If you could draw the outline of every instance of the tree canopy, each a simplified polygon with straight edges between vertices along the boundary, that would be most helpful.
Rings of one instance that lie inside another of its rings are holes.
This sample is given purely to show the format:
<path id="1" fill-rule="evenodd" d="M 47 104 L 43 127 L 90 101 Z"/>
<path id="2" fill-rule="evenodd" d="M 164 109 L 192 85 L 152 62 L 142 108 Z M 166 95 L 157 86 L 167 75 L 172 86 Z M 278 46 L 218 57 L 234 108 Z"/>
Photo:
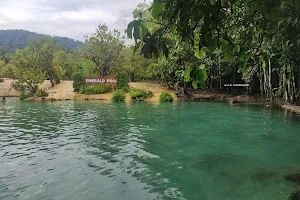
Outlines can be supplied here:
<path id="1" fill-rule="evenodd" d="M 154 0 L 149 10 L 151 17 L 142 15 L 146 12 L 140 11 L 135 20 L 128 24 L 127 33 L 129 38 L 134 38 L 136 42 L 136 49 L 141 46 L 141 52 L 146 58 L 159 57 L 163 54 L 166 58 L 161 64 L 174 69 L 172 77 L 178 79 L 179 73 L 184 82 L 177 80 L 176 83 L 187 84 L 191 83 L 193 87 L 222 89 L 223 84 L 238 81 L 243 81 L 253 86 L 258 81 L 260 93 L 270 98 L 274 96 L 283 96 L 286 101 L 299 102 L 300 77 L 299 60 L 299 46 L 300 42 L 299 31 L 300 23 L 299 18 L 300 2 L 296 0 L 208 0 L 201 1 L 194 0 Z M 174 68 L 174 62 L 181 67 Z M 153 24 L 149 28 L 149 23 Z M 156 28 L 152 29 L 154 24 Z M 178 52 L 178 48 L 182 50 Z"/>

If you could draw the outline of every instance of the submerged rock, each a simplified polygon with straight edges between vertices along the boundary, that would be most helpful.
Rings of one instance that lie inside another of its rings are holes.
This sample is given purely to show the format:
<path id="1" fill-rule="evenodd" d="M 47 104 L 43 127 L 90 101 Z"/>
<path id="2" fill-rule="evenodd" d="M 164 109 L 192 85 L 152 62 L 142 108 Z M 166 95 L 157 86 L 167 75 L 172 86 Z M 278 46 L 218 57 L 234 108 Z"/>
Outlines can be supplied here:
<path id="1" fill-rule="evenodd" d="M 256 173 L 251 177 L 254 179 L 260 181 L 276 176 L 276 172 L 275 174 L 274 172 L 263 169 L 258 169 Z"/>
<path id="2" fill-rule="evenodd" d="M 285 180 L 291 181 L 291 182 L 300 184 L 300 173 L 294 173 L 292 174 L 287 175 L 283 178 L 285 178 Z"/>
<path id="3" fill-rule="evenodd" d="M 294 191 L 290 196 L 288 200 L 300 200 L 300 190 L 296 191 Z"/>

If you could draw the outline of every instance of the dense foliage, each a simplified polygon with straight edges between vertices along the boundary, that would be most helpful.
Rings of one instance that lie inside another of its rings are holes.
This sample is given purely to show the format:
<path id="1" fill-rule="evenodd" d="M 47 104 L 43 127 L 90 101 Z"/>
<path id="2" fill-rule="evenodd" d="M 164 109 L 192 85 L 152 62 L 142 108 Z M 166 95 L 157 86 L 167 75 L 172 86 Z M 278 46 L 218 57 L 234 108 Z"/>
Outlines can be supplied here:
<path id="1" fill-rule="evenodd" d="M 80 92 L 83 94 L 90 95 L 98 94 L 102 94 L 106 93 L 111 92 L 113 88 L 109 85 L 104 84 L 104 85 L 91 86 L 87 86 L 83 88 L 82 88 Z"/>
<path id="2" fill-rule="evenodd" d="M 45 36 L 45 35 L 27 31 L 25 30 L 0 30 L 0 46 L 2 46 L 6 48 L 9 52 L 14 52 L 18 49 L 23 49 L 27 46 L 29 45 L 31 39 L 36 38 L 41 38 Z M 61 47 L 67 50 L 74 50 L 74 49 L 83 44 L 79 41 L 76 41 L 72 39 L 64 37 L 53 37 L 56 42 L 59 43 Z"/>
<path id="3" fill-rule="evenodd" d="M 124 90 L 120 89 L 121 90 L 117 90 L 113 93 L 112 100 L 115 102 L 123 102 L 125 100 L 126 96 L 126 92 Z"/>
<path id="4" fill-rule="evenodd" d="M 120 32 L 116 30 L 110 31 L 106 25 L 100 25 L 97 29 L 95 33 L 90 37 L 86 37 L 86 41 L 82 48 L 82 52 L 85 57 L 93 62 L 96 66 L 98 71 L 102 76 L 106 76 L 112 73 L 112 70 L 118 68 L 120 63 L 118 61 L 121 52 L 124 46 L 122 41 Z"/>
<path id="5" fill-rule="evenodd" d="M 144 3 L 138 4 L 133 13 L 133 21 L 128 24 L 127 31 L 127 36 L 135 40 L 135 45 L 125 47 L 121 32 L 114 30 L 109 30 L 105 24 L 100 24 L 94 33 L 87 37 L 83 45 L 71 52 L 63 49 L 56 40 L 48 36 L 32 40 L 25 49 L 12 53 L 10 47 L 6 49 L 0 46 L 0 77 L 8 77 L 18 79 L 19 84 L 27 85 L 30 90 L 36 90 L 38 85 L 45 79 L 51 80 L 52 86 L 64 79 L 73 79 L 75 91 L 80 91 L 83 77 L 108 76 L 114 76 L 119 78 L 118 88 L 126 89 L 128 81 L 151 80 L 162 81 L 171 89 L 180 89 L 184 94 L 193 89 L 228 91 L 224 84 L 250 84 L 248 90 L 236 88 L 229 89 L 232 93 L 246 92 L 260 94 L 271 100 L 275 98 L 294 103 L 299 105 L 300 101 L 300 6 L 299 0 L 206 0 L 202 1 L 194 0 L 154 0 L 152 4 Z M 131 96 L 136 99 L 143 98 L 143 91 L 131 91 Z M 17 33 L 11 32 L 11 37 Z M 11 41 L 6 38 L 6 42 Z"/>
<path id="6" fill-rule="evenodd" d="M 159 97 L 160 102 L 172 102 L 173 100 L 173 99 L 172 95 L 168 92 L 162 92 Z"/>
<path id="7" fill-rule="evenodd" d="M 153 92 L 151 91 L 147 91 L 143 89 L 135 88 L 131 89 L 130 88 L 129 94 L 133 100 L 144 101 L 147 99 L 151 98 L 153 96 Z"/>
<path id="8" fill-rule="evenodd" d="M 152 66 L 151 72 L 175 86 L 180 85 L 186 89 L 187 87 L 224 90 L 224 83 L 250 83 L 250 91 L 254 92 L 258 91 L 270 99 L 275 96 L 284 98 L 284 100 L 296 103 L 300 101 L 300 71 L 299 67 L 300 39 L 299 35 L 300 21 L 300 3 L 296 0 L 274 0 L 270 1 L 252 0 L 207 0 L 203 1 L 189 0 L 154 0 L 151 6 L 145 8 L 141 7 L 137 10 L 135 20 L 128 24 L 127 35 L 136 40 L 136 48 L 141 47 L 141 54 L 148 58 L 156 57 L 160 60 Z"/>
<path id="9" fill-rule="evenodd" d="M 43 88 L 39 89 L 38 88 L 35 94 L 35 96 L 40 97 L 47 97 L 49 95 L 48 92 L 45 92 L 47 91 Z"/>
<path id="10" fill-rule="evenodd" d="M 82 88 L 84 86 L 83 77 L 82 73 L 76 73 L 75 75 L 74 73 L 73 80 L 73 84 L 74 92 L 79 92 L 80 88 Z"/>
<path id="11" fill-rule="evenodd" d="M 128 73 L 124 72 L 120 72 L 117 77 L 117 89 L 127 90 L 126 91 L 129 89 L 129 77 Z"/>

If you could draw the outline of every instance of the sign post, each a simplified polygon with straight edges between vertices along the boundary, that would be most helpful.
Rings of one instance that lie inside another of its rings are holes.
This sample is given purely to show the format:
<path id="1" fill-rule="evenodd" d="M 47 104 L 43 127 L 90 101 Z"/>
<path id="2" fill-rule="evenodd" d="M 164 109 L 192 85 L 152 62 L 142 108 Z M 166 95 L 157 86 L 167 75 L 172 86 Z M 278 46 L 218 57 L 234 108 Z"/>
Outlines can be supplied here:
<path id="1" fill-rule="evenodd" d="M 85 86 L 93 86 L 107 84 L 107 85 L 116 86 L 117 84 L 117 79 L 114 77 L 104 77 L 100 76 L 98 77 L 86 77 L 84 78 L 84 82 Z"/>
<path id="2" fill-rule="evenodd" d="M 248 90 L 250 86 L 249 84 L 224 84 L 224 88 L 225 86 L 227 89 L 227 94 L 228 92 L 228 88 L 234 88 L 235 88 L 235 92 L 236 94 L 236 87 L 242 87 L 247 88 L 247 94 L 249 91 Z"/>

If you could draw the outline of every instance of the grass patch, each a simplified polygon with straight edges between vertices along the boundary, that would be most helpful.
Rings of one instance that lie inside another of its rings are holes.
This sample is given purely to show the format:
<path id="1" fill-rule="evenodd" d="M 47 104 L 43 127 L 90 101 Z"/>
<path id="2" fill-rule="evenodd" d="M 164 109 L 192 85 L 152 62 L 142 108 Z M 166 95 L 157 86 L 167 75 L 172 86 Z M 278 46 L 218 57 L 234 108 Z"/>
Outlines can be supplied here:
<path id="1" fill-rule="evenodd" d="M 153 97 L 153 92 L 151 91 L 147 91 L 143 89 L 133 88 L 134 89 L 130 89 L 129 94 L 133 100 L 143 101 L 152 97 Z"/>
<path id="2" fill-rule="evenodd" d="M 171 94 L 168 92 L 163 92 L 160 94 L 159 101 L 162 102 L 173 102 L 173 98 Z"/>
<path id="3" fill-rule="evenodd" d="M 82 94 L 91 95 L 98 94 L 102 94 L 111 92 L 113 88 L 109 85 L 99 85 L 97 86 L 87 86 L 83 88 L 82 86 L 80 89 L 80 93 Z"/>

